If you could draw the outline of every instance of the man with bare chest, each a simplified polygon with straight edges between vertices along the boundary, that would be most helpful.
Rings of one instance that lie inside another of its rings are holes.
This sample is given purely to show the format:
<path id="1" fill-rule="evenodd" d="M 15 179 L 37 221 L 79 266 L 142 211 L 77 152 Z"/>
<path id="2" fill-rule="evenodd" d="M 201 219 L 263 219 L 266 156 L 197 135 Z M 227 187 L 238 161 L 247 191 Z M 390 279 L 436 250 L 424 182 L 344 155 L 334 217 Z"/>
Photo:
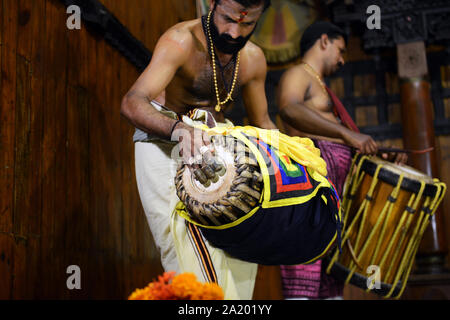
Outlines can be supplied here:
<path id="1" fill-rule="evenodd" d="M 221 0 L 211 3 L 213 10 L 210 17 L 209 30 L 206 30 L 207 17 L 177 24 L 162 35 L 155 48 L 151 62 L 123 99 L 122 114 L 138 128 L 153 135 L 169 139 L 172 129 L 183 127 L 187 130 L 195 131 L 188 126 L 180 123 L 174 127 L 176 121 L 168 119 L 152 108 L 149 102 L 158 98 L 161 93 L 165 91 L 165 107 L 178 114 L 185 114 L 196 107 L 211 112 L 217 122 L 224 121 L 223 111 L 233 103 L 232 98 L 237 96 L 239 86 L 251 124 L 263 128 L 272 129 L 276 128 L 268 116 L 264 84 L 267 66 L 262 50 L 248 41 L 265 6 L 265 0 L 241 1 L 252 4 L 248 9 L 235 0 Z"/>
<path id="2" fill-rule="evenodd" d="M 305 30 L 300 43 L 302 58 L 302 62 L 288 70 L 283 75 L 279 86 L 278 103 L 281 116 L 285 123 L 287 133 L 292 136 L 305 136 L 311 138 L 319 149 L 323 158 L 327 164 L 328 176 L 335 186 L 340 197 L 342 197 L 344 183 L 350 167 L 352 156 L 352 149 L 362 153 L 374 155 L 378 150 L 378 145 L 370 136 L 360 133 L 358 129 L 335 94 L 327 87 L 322 79 L 336 72 L 338 68 L 344 64 L 343 56 L 346 50 L 346 35 L 340 28 L 328 22 L 320 21 L 314 23 Z M 341 297 L 343 293 L 343 284 L 326 274 L 320 260 L 312 265 L 298 266 L 281 266 L 284 293 L 287 298 L 302 298 L 324 299 Z M 395 159 L 397 163 L 405 163 L 407 157 L 403 154 L 398 154 Z"/>
<path id="3" fill-rule="evenodd" d="M 257 269 L 257 265 L 231 258 L 218 249 L 213 247 L 199 234 L 189 228 L 184 220 L 175 213 L 175 206 L 178 201 L 174 183 L 177 162 L 171 156 L 177 143 L 184 160 L 195 174 L 201 176 L 207 172 L 208 164 L 205 160 L 212 156 L 209 137 L 192 126 L 198 121 L 211 126 L 231 125 L 224 117 L 224 111 L 232 105 L 234 99 L 241 94 L 251 125 L 266 129 L 276 129 L 268 114 L 266 97 L 264 89 L 267 66 L 262 50 L 248 41 L 262 13 L 270 4 L 270 0 L 210 0 L 211 11 L 200 19 L 182 22 L 172 27 L 163 34 L 157 43 L 150 63 L 122 100 L 121 113 L 137 128 L 134 136 L 136 175 L 139 193 L 153 237 L 161 255 L 162 265 L 166 271 L 194 272 L 201 281 L 217 281 L 224 290 L 226 299 L 251 299 Z"/>

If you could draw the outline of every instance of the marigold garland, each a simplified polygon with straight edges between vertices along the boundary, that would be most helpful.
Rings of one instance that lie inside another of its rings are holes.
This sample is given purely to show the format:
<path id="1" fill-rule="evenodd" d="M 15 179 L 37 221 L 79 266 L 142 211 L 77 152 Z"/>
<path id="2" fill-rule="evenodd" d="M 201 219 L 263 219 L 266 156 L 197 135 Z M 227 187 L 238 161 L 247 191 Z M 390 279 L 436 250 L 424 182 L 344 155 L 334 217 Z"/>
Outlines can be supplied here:
<path id="1" fill-rule="evenodd" d="M 215 283 L 202 283 L 197 280 L 195 274 L 191 273 L 183 273 L 175 276 L 175 272 L 166 272 L 156 280 L 150 283 L 144 289 L 137 289 L 129 296 L 128 300 L 223 300 L 224 298 L 223 290 Z"/>

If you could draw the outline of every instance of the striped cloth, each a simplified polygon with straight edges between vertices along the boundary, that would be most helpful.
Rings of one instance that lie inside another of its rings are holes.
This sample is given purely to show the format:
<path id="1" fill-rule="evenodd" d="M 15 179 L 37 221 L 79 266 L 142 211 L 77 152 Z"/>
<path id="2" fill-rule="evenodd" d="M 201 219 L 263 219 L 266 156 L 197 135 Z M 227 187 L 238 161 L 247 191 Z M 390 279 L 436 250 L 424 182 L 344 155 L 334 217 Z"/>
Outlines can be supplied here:
<path id="1" fill-rule="evenodd" d="M 325 299 L 344 295 L 343 294 L 344 283 L 326 274 L 324 265 L 322 268 L 322 259 L 316 262 L 309 265 L 280 266 L 282 280 L 283 294 L 286 299 L 297 299 L 301 298 L 318 299 Z M 351 149 L 347 146 L 324 140 L 315 140 L 314 143 L 321 151 L 321 155 L 327 164 L 328 178 L 333 182 L 340 197 L 342 198 L 343 187 L 352 159 Z"/>
<path id="2" fill-rule="evenodd" d="M 328 174 L 328 178 L 332 181 L 338 193 L 340 198 L 342 199 L 343 188 L 351 163 L 352 159 L 352 155 L 351 148 L 345 145 L 336 143 L 330 141 L 322 140 L 314 140 L 315 146 L 321 150 L 321 156 L 325 161 L 327 165 Z"/>

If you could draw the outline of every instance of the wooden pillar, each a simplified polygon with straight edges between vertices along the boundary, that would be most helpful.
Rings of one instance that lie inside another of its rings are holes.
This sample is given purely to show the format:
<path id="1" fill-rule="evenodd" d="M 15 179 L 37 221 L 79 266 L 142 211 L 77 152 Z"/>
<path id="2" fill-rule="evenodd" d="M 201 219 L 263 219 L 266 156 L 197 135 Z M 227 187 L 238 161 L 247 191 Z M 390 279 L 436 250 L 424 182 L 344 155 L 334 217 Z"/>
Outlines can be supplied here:
<path id="1" fill-rule="evenodd" d="M 428 72 L 425 45 L 423 41 L 397 44 L 398 69 L 400 84 L 403 136 L 404 147 L 408 149 L 422 149 L 434 147 L 433 151 L 425 154 L 411 154 L 408 162 L 415 168 L 434 178 L 439 178 L 433 119 L 433 107 L 430 92 L 430 84 L 428 80 Z M 444 272 L 445 261 L 447 252 L 443 217 L 444 213 L 441 209 L 438 209 L 423 237 L 416 259 L 417 273 L 423 273 L 427 274 Z"/>

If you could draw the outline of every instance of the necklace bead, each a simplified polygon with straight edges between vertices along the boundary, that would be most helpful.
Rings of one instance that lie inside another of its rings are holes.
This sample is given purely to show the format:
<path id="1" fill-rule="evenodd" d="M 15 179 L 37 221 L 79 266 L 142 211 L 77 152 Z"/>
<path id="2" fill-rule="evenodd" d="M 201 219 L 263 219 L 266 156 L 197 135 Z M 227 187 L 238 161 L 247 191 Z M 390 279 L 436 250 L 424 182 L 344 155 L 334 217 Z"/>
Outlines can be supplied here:
<path id="1" fill-rule="evenodd" d="M 219 92 L 217 79 L 216 66 L 214 48 L 210 30 L 210 19 L 212 11 L 210 11 L 208 15 L 207 22 L 207 27 L 208 39 L 210 44 L 212 63 L 214 82 L 215 91 L 217 102 L 217 104 L 214 109 L 218 112 L 222 111 L 221 110 L 221 106 L 225 104 L 232 99 L 232 93 L 233 93 L 237 78 L 239 67 L 240 55 L 239 51 L 237 55 L 236 63 L 232 85 L 230 91 L 227 95 L 226 99 L 224 101 L 220 101 L 220 97 Z"/>
<path id="2" fill-rule="evenodd" d="M 308 68 L 304 68 L 310 71 L 308 72 L 311 73 L 312 73 L 318 81 L 321 86 L 322 89 L 327 96 L 328 96 L 328 93 L 325 87 L 325 85 L 323 81 L 319 75 L 314 69 L 313 67 L 306 62 L 302 61 L 302 65 Z"/>

